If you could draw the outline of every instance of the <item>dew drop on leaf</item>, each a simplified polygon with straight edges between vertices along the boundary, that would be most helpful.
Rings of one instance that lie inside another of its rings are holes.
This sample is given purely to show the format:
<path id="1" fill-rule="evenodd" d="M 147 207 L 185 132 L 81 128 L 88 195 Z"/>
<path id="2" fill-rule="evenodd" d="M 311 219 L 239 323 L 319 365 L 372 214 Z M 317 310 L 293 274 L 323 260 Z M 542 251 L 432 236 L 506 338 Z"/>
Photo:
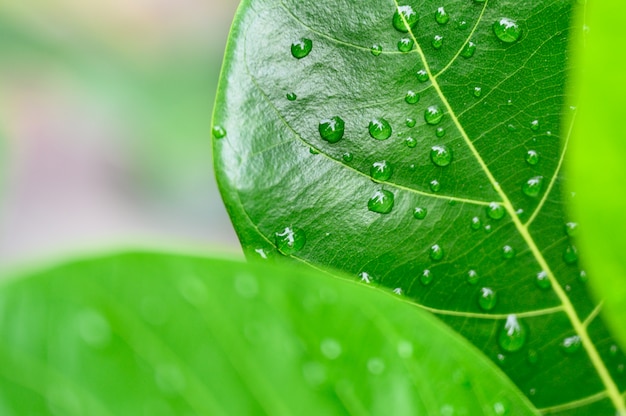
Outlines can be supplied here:
<path id="1" fill-rule="evenodd" d="M 473 92 L 474 97 L 478 98 L 479 97 L 481 96 L 482 92 L 482 88 L 477 86 L 478 87 L 474 87 Z"/>
<path id="2" fill-rule="evenodd" d="M 370 175 L 373 180 L 380 181 L 387 181 L 391 176 L 393 172 L 393 169 L 390 163 L 385 160 L 374 162 L 370 168 Z"/>
<path id="3" fill-rule="evenodd" d="M 497 38 L 506 43 L 513 43 L 517 41 L 520 37 L 522 31 L 519 25 L 516 21 L 509 18 L 503 17 L 495 22 L 493 25 L 493 30 Z"/>
<path id="4" fill-rule="evenodd" d="M 466 43 L 461 52 L 461 56 L 465 58 L 471 58 L 474 54 L 476 50 L 476 44 L 472 41 L 468 41 L 470 42 Z"/>
<path id="5" fill-rule="evenodd" d="M 565 229 L 568 236 L 572 237 L 576 235 L 578 230 L 578 223 L 574 222 L 567 222 L 565 226 Z"/>
<path id="6" fill-rule="evenodd" d="M 403 291 L 402 293 L 402 288 L 398 287 L 398 288 L 393 289 L 393 293 L 397 295 L 402 295 Z"/>
<path id="7" fill-rule="evenodd" d="M 478 283 L 479 277 L 477 272 L 476 271 L 472 269 L 473 270 L 469 270 L 467 274 L 467 282 L 472 285 L 474 285 Z"/>
<path id="8" fill-rule="evenodd" d="M 498 220 L 504 217 L 505 213 L 505 211 L 504 207 L 500 204 L 496 202 L 491 202 L 487 207 L 487 215 L 492 219 Z"/>
<path id="9" fill-rule="evenodd" d="M 577 352 L 580 348 L 582 344 L 580 337 L 581 336 L 575 335 L 574 336 L 568 337 L 563 340 L 561 344 L 561 348 L 565 353 L 570 354 Z"/>
<path id="10" fill-rule="evenodd" d="M 551 287 L 551 283 L 549 279 L 548 274 L 544 271 L 540 271 L 542 272 L 537 273 L 535 281 L 537 286 L 542 289 L 547 289 Z"/>
<path id="11" fill-rule="evenodd" d="M 442 127 L 438 127 L 435 132 L 436 136 L 440 138 L 444 136 L 445 134 L 445 129 Z"/>
<path id="12" fill-rule="evenodd" d="M 311 52 L 313 44 L 311 39 L 306 38 L 302 38 L 293 42 L 291 46 L 291 50 L 292 56 L 298 59 L 301 59 L 307 56 Z"/>
<path id="13" fill-rule="evenodd" d="M 449 22 L 450 18 L 450 17 L 444 7 L 438 7 L 435 13 L 435 19 L 438 24 L 443 25 L 447 24 Z"/>
<path id="14" fill-rule="evenodd" d="M 429 184 L 430 189 L 432 192 L 436 192 L 440 191 L 441 187 L 441 185 L 439 181 L 435 179 L 433 179 Z"/>
<path id="15" fill-rule="evenodd" d="M 319 132 L 322 139 L 331 143 L 336 143 L 343 137 L 344 133 L 345 125 L 344 121 L 341 117 L 335 116 L 334 117 L 322 120 L 319 124 Z"/>
<path id="16" fill-rule="evenodd" d="M 479 292 L 478 303 L 481 309 L 486 311 L 490 311 L 496 306 L 497 300 L 497 296 L 494 290 L 488 287 L 483 287 Z"/>
<path id="17" fill-rule="evenodd" d="M 426 269 L 427 270 L 424 270 L 420 277 L 420 282 L 424 285 L 428 285 L 432 282 L 433 278 L 432 274 L 430 270 Z"/>
<path id="18" fill-rule="evenodd" d="M 353 154 L 349 152 L 347 152 L 342 155 L 342 159 L 346 162 L 351 162 L 353 159 Z"/>
<path id="19" fill-rule="evenodd" d="M 214 126 L 212 129 L 213 138 L 214 136 L 216 139 L 220 139 L 226 136 L 226 130 L 222 127 L 218 125 Z"/>
<path id="20" fill-rule="evenodd" d="M 296 227 L 287 227 L 282 230 L 275 233 L 275 243 L 278 250 L 285 255 L 289 255 L 299 251 L 305 246 L 306 239 L 304 231 Z"/>
<path id="21" fill-rule="evenodd" d="M 565 248 L 563 256 L 564 261 L 568 264 L 573 264 L 577 262 L 578 260 L 578 253 L 577 248 L 573 245 L 570 244 Z"/>
<path id="22" fill-rule="evenodd" d="M 415 27 L 418 21 L 419 17 L 415 10 L 409 5 L 399 5 L 393 16 L 392 23 L 394 28 L 399 31 L 405 33 Z"/>
<path id="23" fill-rule="evenodd" d="M 412 357 L 413 353 L 413 345 L 408 341 L 403 340 L 398 343 L 397 348 L 398 355 L 402 358 L 408 358 Z"/>
<path id="24" fill-rule="evenodd" d="M 435 35 L 432 40 L 431 43 L 434 49 L 440 49 L 443 45 L 443 36 L 439 35 Z"/>
<path id="25" fill-rule="evenodd" d="M 413 39 L 406 37 L 400 39 L 397 44 L 398 49 L 400 52 L 407 53 L 411 51 L 413 49 L 414 43 Z"/>
<path id="26" fill-rule="evenodd" d="M 540 123 L 539 120 L 535 119 L 536 120 L 531 121 L 530 126 L 531 130 L 534 131 L 538 131 L 540 127 Z"/>
<path id="27" fill-rule="evenodd" d="M 426 217 L 427 213 L 427 209 L 422 207 L 416 207 L 414 210 L 413 215 L 415 219 L 422 220 Z"/>
<path id="28" fill-rule="evenodd" d="M 581 270 L 579 273 L 578 279 L 581 283 L 585 283 L 588 281 L 588 277 L 586 272 L 585 270 Z"/>
<path id="29" fill-rule="evenodd" d="M 412 137 L 407 137 L 409 138 L 405 139 L 405 145 L 406 143 L 407 147 L 412 148 L 416 147 L 417 143 L 416 139 L 415 139 Z"/>
<path id="30" fill-rule="evenodd" d="M 471 220 L 471 221 L 470 225 L 473 230 L 477 230 L 481 228 L 482 224 L 482 223 L 479 217 L 473 217 Z"/>
<path id="31" fill-rule="evenodd" d="M 431 148 L 430 156 L 431 160 L 436 166 L 443 167 L 447 166 L 451 163 L 452 157 L 452 152 L 444 145 L 436 145 Z"/>
<path id="32" fill-rule="evenodd" d="M 524 346 L 527 336 L 527 328 L 520 322 L 519 322 L 516 315 L 512 314 L 508 315 L 505 323 L 499 334 L 498 341 L 499 344 L 502 349 L 508 352 L 514 352 L 519 350 Z"/>
<path id="33" fill-rule="evenodd" d="M 407 127 L 412 128 L 416 125 L 416 120 L 410 117 L 406 119 L 405 123 Z"/>
<path id="34" fill-rule="evenodd" d="M 536 150 L 529 150 L 526 155 L 526 157 L 525 159 L 528 164 L 532 166 L 536 165 L 537 164 L 539 160 L 539 156 Z"/>
<path id="35" fill-rule="evenodd" d="M 522 190 L 524 194 L 530 197 L 536 197 L 542 192 L 544 178 L 541 176 L 536 176 L 527 180 L 522 186 Z"/>
<path id="36" fill-rule="evenodd" d="M 439 261 L 443 258 L 444 254 L 443 248 L 438 244 L 434 244 L 430 249 L 430 258 L 435 261 Z"/>
<path id="37" fill-rule="evenodd" d="M 419 101 L 420 97 L 419 94 L 411 90 L 410 90 L 406 93 L 405 100 L 408 104 L 415 104 Z"/>
<path id="38" fill-rule="evenodd" d="M 429 77 L 429 76 L 426 70 L 424 69 L 422 69 L 417 71 L 417 75 L 418 81 L 423 82 L 421 83 L 428 81 Z"/>
<path id="39" fill-rule="evenodd" d="M 367 368 L 370 373 L 374 375 L 379 375 L 383 373 L 385 369 L 385 364 L 383 360 L 379 358 L 375 357 L 377 358 L 372 358 L 368 360 L 367 364 Z"/>
<path id="40" fill-rule="evenodd" d="M 377 56 L 381 55 L 382 51 L 382 46 L 378 44 L 373 44 L 370 50 L 372 55 Z"/>
<path id="41" fill-rule="evenodd" d="M 341 355 L 342 351 L 342 347 L 340 343 L 336 340 L 331 338 L 326 338 L 321 342 L 320 349 L 322 353 L 327 359 L 331 360 L 335 360 Z"/>
<path id="42" fill-rule="evenodd" d="M 370 211 L 382 214 L 387 214 L 391 212 L 393 208 L 394 204 L 394 195 L 391 191 L 381 189 L 375 192 L 368 202 L 368 208 Z"/>
<path id="43" fill-rule="evenodd" d="M 391 126 L 388 121 L 382 118 L 376 118 L 369 122 L 369 132 L 372 138 L 379 140 L 386 140 L 392 135 L 392 130 Z"/>
<path id="44" fill-rule="evenodd" d="M 360 272 L 358 276 L 359 276 L 360 281 L 365 283 L 368 284 L 372 282 L 373 280 L 373 278 L 368 273 L 363 271 L 364 272 Z"/>
<path id="45" fill-rule="evenodd" d="M 291 101 L 295 101 L 297 98 L 297 96 L 294 92 L 286 94 L 286 96 L 287 100 Z"/>
<path id="46" fill-rule="evenodd" d="M 81 312 L 77 317 L 77 329 L 80 336 L 85 343 L 92 347 L 101 348 L 106 346 L 109 342 L 111 338 L 111 328 L 109 323 L 105 316 L 98 311 L 91 309 Z"/>
<path id="47" fill-rule="evenodd" d="M 504 245 L 502 249 L 502 257 L 505 259 L 510 259 L 514 257 L 516 253 L 515 254 L 515 250 L 510 246 L 508 245 Z"/>
<path id="48" fill-rule="evenodd" d="M 443 112 L 438 105 L 431 105 L 425 110 L 424 114 L 424 118 L 427 123 L 431 125 L 435 125 L 439 123 L 441 120 L 443 116 Z"/>
<path id="49" fill-rule="evenodd" d="M 313 147 L 310 147 L 309 150 L 310 154 L 316 155 L 320 153 L 318 150 Z"/>

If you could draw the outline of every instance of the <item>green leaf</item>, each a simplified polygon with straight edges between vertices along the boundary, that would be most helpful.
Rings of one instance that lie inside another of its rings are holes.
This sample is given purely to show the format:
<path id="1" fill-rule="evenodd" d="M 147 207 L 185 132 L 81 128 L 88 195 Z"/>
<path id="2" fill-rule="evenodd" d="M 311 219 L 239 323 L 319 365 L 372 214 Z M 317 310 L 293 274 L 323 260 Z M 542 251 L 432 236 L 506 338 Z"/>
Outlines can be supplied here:
<path id="1" fill-rule="evenodd" d="M 238 415 L 353 414 L 534 415 L 533 408 L 509 380 L 473 347 L 427 313 L 415 309 L 392 295 L 319 273 L 201 258 L 145 253 L 131 253 L 76 262 L 47 270 L 4 285 L 1 290 L 0 405 L 3 414 L 108 415 Z"/>
<path id="2" fill-rule="evenodd" d="M 579 105 L 572 141 L 572 151 L 568 159 L 569 169 L 572 179 L 570 188 L 577 193 L 572 201 L 575 214 L 581 225 L 580 238 L 590 279 L 604 299 L 606 306 L 606 316 L 611 322 L 616 334 L 621 337 L 622 346 L 626 346 L 626 331 L 623 323 L 626 317 L 626 235 L 626 198 L 623 192 L 626 181 L 626 158 L 625 127 L 621 119 L 626 103 L 626 85 L 623 68 L 625 63 L 624 54 L 616 53 L 615 46 L 626 41 L 626 34 L 619 23 L 626 17 L 626 4 L 614 0 L 597 4 L 592 2 L 585 8 L 584 24 L 587 29 L 584 35 L 585 48 L 580 48 L 575 56 L 580 67 L 574 83 Z M 624 371 L 624 363 L 621 358 L 611 363 Z"/>
<path id="3" fill-rule="evenodd" d="M 566 231 L 567 219 L 563 211 L 561 166 L 570 130 L 560 128 L 565 101 L 566 59 L 572 0 L 488 1 L 410 2 L 420 19 L 407 34 L 396 30 L 391 23 L 398 5 L 391 1 L 345 1 L 249 0 L 242 3 L 230 35 L 213 122 L 215 165 L 222 194 L 243 245 L 250 256 L 273 257 L 281 253 L 297 262 L 340 269 L 354 276 L 366 272 L 377 285 L 399 289 L 418 306 L 433 311 L 492 358 L 545 414 L 610 414 L 626 409 L 621 394 L 626 388 L 626 379 L 611 363 L 611 336 L 597 315 L 598 309 L 580 278 L 577 253 Z M 516 332 L 513 324 L 516 319 L 524 329 Z M 448 23 L 439 23 L 443 14 L 449 15 Z M 469 41 L 476 48 L 469 54 Z"/>

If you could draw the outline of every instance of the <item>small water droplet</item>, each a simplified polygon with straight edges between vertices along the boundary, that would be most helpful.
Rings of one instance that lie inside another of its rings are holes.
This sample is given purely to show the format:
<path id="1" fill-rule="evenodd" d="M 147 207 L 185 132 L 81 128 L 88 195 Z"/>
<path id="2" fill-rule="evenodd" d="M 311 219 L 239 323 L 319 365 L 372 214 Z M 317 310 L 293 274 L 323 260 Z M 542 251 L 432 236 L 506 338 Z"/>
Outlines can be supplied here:
<path id="1" fill-rule="evenodd" d="M 532 166 L 536 165 L 537 164 L 539 160 L 539 156 L 536 150 L 529 150 L 526 155 L 526 157 L 525 159 L 528 164 Z"/>
<path id="2" fill-rule="evenodd" d="M 503 416 L 507 414 L 509 409 L 508 405 L 503 401 L 494 402 L 493 409 L 496 416 Z"/>
<path id="3" fill-rule="evenodd" d="M 247 274 L 237 274 L 234 279 L 234 287 L 237 294 L 243 298 L 247 299 L 251 299 L 257 296 L 259 292 L 259 285 L 257 279 L 253 275 Z"/>
<path id="4" fill-rule="evenodd" d="M 436 166 L 443 167 L 447 166 L 451 163 L 452 157 L 452 152 L 444 145 L 436 145 L 431 148 L 430 156 L 431 160 Z"/>
<path id="5" fill-rule="evenodd" d="M 541 176 L 536 176 L 527 180 L 522 186 L 522 190 L 524 194 L 530 197 L 537 197 L 541 192 L 543 188 L 543 182 L 544 178 Z"/>
<path id="6" fill-rule="evenodd" d="M 483 287 L 479 292 L 478 303 L 481 309 L 488 311 L 492 310 L 496 306 L 497 302 L 497 296 L 494 290 L 488 287 Z"/>
<path id="7" fill-rule="evenodd" d="M 563 340 L 561 344 L 561 347 L 564 352 L 570 354 L 577 352 L 580 348 L 582 344 L 580 337 L 581 336 L 575 335 L 574 336 L 568 337 Z"/>
<path id="8" fill-rule="evenodd" d="M 467 282 L 472 285 L 474 285 L 478 283 L 479 277 L 478 273 L 474 270 L 469 270 L 467 274 Z"/>
<path id="9" fill-rule="evenodd" d="M 309 150 L 310 154 L 316 155 L 320 153 L 318 150 L 313 147 L 310 147 Z"/>
<path id="10" fill-rule="evenodd" d="M 275 233 L 275 243 L 278 250 L 285 255 L 291 255 L 301 250 L 305 246 L 306 239 L 304 231 L 296 227 L 287 227 L 282 230 Z"/>
<path id="11" fill-rule="evenodd" d="M 612 344 L 609 348 L 609 353 L 611 357 L 616 357 L 619 351 L 619 349 L 617 345 L 616 344 Z"/>
<path id="12" fill-rule="evenodd" d="M 568 264 L 573 264 L 577 262 L 578 260 L 578 253 L 577 248 L 573 245 L 570 244 L 565 248 L 563 256 L 564 261 Z"/>
<path id="13" fill-rule="evenodd" d="M 318 387 L 326 382 L 327 378 L 326 368 L 321 363 L 315 362 L 309 362 L 302 365 L 302 373 L 305 380 L 311 387 Z"/>
<path id="14" fill-rule="evenodd" d="M 106 346 L 110 342 L 111 336 L 111 328 L 109 323 L 105 316 L 98 311 L 90 309 L 81 312 L 77 317 L 76 323 L 79 335 L 85 343 L 92 347 L 101 348 Z"/>
<path id="15" fill-rule="evenodd" d="M 476 45 L 473 41 L 469 41 L 464 47 L 462 51 L 461 52 L 461 56 L 465 58 L 471 58 L 474 54 L 476 50 Z"/>
<path id="16" fill-rule="evenodd" d="M 624 373 L 626 368 L 624 364 L 620 364 L 616 367 L 616 371 L 620 374 L 622 374 Z"/>
<path id="17" fill-rule="evenodd" d="M 411 90 L 410 90 L 406 93 L 405 100 L 408 104 L 416 104 L 418 101 L 419 103 L 420 96 L 419 94 Z"/>
<path id="18" fill-rule="evenodd" d="M 517 127 L 516 126 L 512 124 L 508 124 L 507 126 L 507 130 L 510 132 L 513 132 L 517 130 Z"/>
<path id="19" fill-rule="evenodd" d="M 343 154 L 342 159 L 346 162 L 351 162 L 353 159 L 353 154 L 349 152 L 347 152 Z"/>
<path id="20" fill-rule="evenodd" d="M 443 248 L 438 244 L 434 244 L 430 249 L 430 258 L 435 261 L 439 261 L 443 258 L 444 254 Z"/>
<path id="21" fill-rule="evenodd" d="M 385 364 L 383 360 L 379 358 L 375 357 L 368 360 L 367 365 L 368 370 L 371 374 L 375 375 L 379 375 L 383 373 L 385 369 Z"/>
<path id="22" fill-rule="evenodd" d="M 438 127 L 435 132 L 436 136 L 440 138 L 444 136 L 445 134 L 445 129 L 442 127 Z"/>
<path id="23" fill-rule="evenodd" d="M 436 105 L 432 105 L 427 108 L 424 113 L 424 118 L 427 123 L 431 125 L 435 125 L 439 123 L 441 120 L 443 116 L 443 112 L 440 108 L 440 107 Z"/>
<path id="24" fill-rule="evenodd" d="M 516 253 L 515 254 L 515 250 L 510 246 L 508 245 L 504 245 L 502 249 L 502 255 L 504 259 L 510 259 L 514 257 Z"/>
<path id="25" fill-rule="evenodd" d="M 428 81 L 429 77 L 429 76 L 426 70 L 424 69 L 422 69 L 417 71 L 417 75 L 418 81 L 423 82 L 421 83 Z"/>
<path id="26" fill-rule="evenodd" d="M 415 10 L 409 5 L 402 5 L 398 6 L 393 16 L 392 23 L 394 28 L 399 31 L 405 33 L 415 27 L 418 21 L 419 17 Z"/>
<path id="27" fill-rule="evenodd" d="M 342 351 L 342 347 L 340 343 L 336 340 L 331 338 L 327 338 L 322 341 L 320 345 L 320 349 L 322 353 L 327 359 L 331 360 L 335 360 L 341 355 Z"/>
<path id="28" fill-rule="evenodd" d="M 305 38 L 301 38 L 301 39 L 294 41 L 291 46 L 291 50 L 292 56 L 298 59 L 301 59 L 307 56 L 311 52 L 312 48 L 312 40 Z"/>
<path id="29" fill-rule="evenodd" d="M 540 123 L 539 120 L 535 119 L 536 120 L 531 121 L 530 126 L 531 130 L 534 131 L 538 131 L 540 127 Z"/>
<path id="30" fill-rule="evenodd" d="M 370 50 L 372 55 L 377 56 L 381 55 L 383 49 L 381 45 L 379 44 L 373 44 Z"/>
<path id="31" fill-rule="evenodd" d="M 335 143 L 339 141 L 344 135 L 345 125 L 344 121 L 341 117 L 336 116 L 320 121 L 319 126 L 319 132 L 322 139 L 331 143 Z"/>
<path id="32" fill-rule="evenodd" d="M 518 321 L 516 315 L 512 314 L 507 316 L 504 326 L 500 332 L 498 340 L 501 348 L 508 352 L 514 352 L 519 350 L 524 346 L 527 335 L 527 329 L 522 323 Z"/>
<path id="33" fill-rule="evenodd" d="M 486 233 L 490 233 L 492 230 L 492 228 L 490 224 L 486 224 L 488 225 L 485 225 L 484 229 Z"/>
<path id="34" fill-rule="evenodd" d="M 535 396 L 536 394 L 536 388 L 532 388 L 530 389 L 529 390 L 529 395 L 531 396 Z"/>
<path id="35" fill-rule="evenodd" d="M 460 20 L 458 24 L 458 28 L 459 30 L 463 30 L 467 28 L 468 26 L 468 24 L 466 20 Z"/>
<path id="36" fill-rule="evenodd" d="M 393 169 L 390 163 L 385 160 L 374 162 L 370 168 L 370 175 L 374 181 L 387 181 L 391 176 L 393 172 Z"/>
<path id="37" fill-rule="evenodd" d="M 454 416 L 455 414 L 455 407 L 449 404 L 444 404 L 440 409 L 440 416 Z"/>
<path id="38" fill-rule="evenodd" d="M 428 285 L 432 282 L 433 278 L 433 276 L 430 270 L 426 269 L 427 270 L 424 270 L 420 277 L 420 282 L 424 285 Z"/>
<path id="39" fill-rule="evenodd" d="M 363 282 L 367 284 L 371 283 L 373 280 L 373 279 L 370 274 L 369 274 L 366 272 L 360 272 L 358 276 L 359 276 L 361 282 Z"/>
<path id="40" fill-rule="evenodd" d="M 416 147 L 417 143 L 416 139 L 415 139 L 412 137 L 407 137 L 409 138 L 405 139 L 405 145 L 406 143 L 407 147 L 412 148 Z"/>
<path id="41" fill-rule="evenodd" d="M 529 349 L 527 355 L 527 359 L 529 363 L 534 365 L 535 364 L 538 362 L 539 356 L 536 350 L 532 349 Z"/>
<path id="42" fill-rule="evenodd" d="M 435 19 L 438 24 L 443 25 L 447 24 L 449 22 L 450 18 L 444 7 L 438 7 L 435 13 Z"/>
<path id="43" fill-rule="evenodd" d="M 565 229 L 568 236 L 572 237 L 576 235 L 578 231 L 578 223 L 574 222 L 567 222 L 565 226 Z"/>
<path id="44" fill-rule="evenodd" d="M 413 39 L 406 37 L 400 39 L 397 44 L 398 49 L 400 52 L 407 53 L 411 51 L 413 49 L 414 43 Z"/>
<path id="45" fill-rule="evenodd" d="M 291 101 L 295 101 L 297 99 L 297 95 L 294 93 L 293 92 L 286 94 L 286 96 L 287 100 Z"/>
<path id="46" fill-rule="evenodd" d="M 368 202 L 368 208 L 370 211 L 382 214 L 387 214 L 391 212 L 393 208 L 394 204 L 394 195 L 391 191 L 381 189 L 375 192 Z"/>
<path id="47" fill-rule="evenodd" d="M 413 353 L 413 346 L 411 342 L 404 340 L 403 340 L 398 343 L 397 348 L 398 355 L 402 358 L 406 359 L 412 357 Z"/>
<path id="48" fill-rule="evenodd" d="M 222 127 L 218 125 L 217 125 L 212 128 L 212 133 L 215 139 L 220 139 L 226 136 L 226 130 Z"/>
<path id="49" fill-rule="evenodd" d="M 581 270 L 579 274 L 578 279 L 581 283 L 585 283 L 588 281 L 588 277 L 586 272 L 585 270 Z"/>
<path id="50" fill-rule="evenodd" d="M 264 260 L 268 259 L 268 255 L 267 254 L 263 248 L 259 248 L 254 250 L 256 254 L 258 254 L 260 258 L 264 259 Z"/>
<path id="51" fill-rule="evenodd" d="M 388 121 L 383 118 L 376 118 L 369 122 L 369 132 L 372 138 L 379 140 L 386 140 L 392 135 L 392 130 L 391 126 Z"/>
<path id="52" fill-rule="evenodd" d="M 416 124 L 416 120 L 412 118 L 408 117 L 405 121 L 406 126 L 410 128 L 416 127 L 415 126 Z"/>
<path id="53" fill-rule="evenodd" d="M 400 287 L 393 289 L 393 293 L 397 295 L 402 295 L 403 291 L 402 292 L 402 288 L 398 288 Z"/>
<path id="54" fill-rule="evenodd" d="M 415 219 L 422 220 L 427 216 L 427 209 L 422 207 L 415 207 L 414 210 L 413 215 Z"/>
<path id="55" fill-rule="evenodd" d="M 547 273 L 548 272 L 542 271 L 536 274 L 536 283 L 539 288 L 543 289 L 547 289 L 551 287 L 551 283 Z"/>
<path id="56" fill-rule="evenodd" d="M 441 185 L 439 181 L 435 179 L 433 179 L 429 184 L 430 189 L 432 192 L 436 192 L 440 191 L 441 187 Z"/>
<path id="57" fill-rule="evenodd" d="M 500 204 L 496 202 L 492 202 L 487 206 L 486 211 L 487 209 L 487 215 L 492 219 L 498 220 L 504 217 L 505 213 L 505 211 L 504 207 Z"/>
<path id="58" fill-rule="evenodd" d="M 482 224 L 482 223 L 479 217 L 473 217 L 471 220 L 471 225 L 470 225 L 473 230 L 477 230 L 481 228 Z"/>
<path id="59" fill-rule="evenodd" d="M 513 43 L 517 41 L 520 37 L 521 33 L 521 29 L 519 25 L 516 21 L 509 18 L 503 17 L 495 22 L 493 25 L 493 30 L 498 39 L 506 43 Z"/>
<path id="60" fill-rule="evenodd" d="M 432 40 L 431 43 L 434 49 L 440 49 L 443 45 L 443 36 L 439 35 L 435 35 Z"/>

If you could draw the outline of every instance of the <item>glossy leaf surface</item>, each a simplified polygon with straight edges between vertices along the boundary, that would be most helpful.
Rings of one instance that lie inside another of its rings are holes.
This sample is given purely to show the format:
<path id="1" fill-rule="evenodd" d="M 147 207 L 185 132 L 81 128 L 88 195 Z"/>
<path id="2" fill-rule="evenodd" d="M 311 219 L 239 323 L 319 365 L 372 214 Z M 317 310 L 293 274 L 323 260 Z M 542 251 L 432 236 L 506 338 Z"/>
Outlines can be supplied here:
<path id="1" fill-rule="evenodd" d="M 625 408 L 621 394 L 626 388 L 626 377 L 618 370 L 624 355 L 611 356 L 611 338 L 597 314 L 598 309 L 581 279 L 577 250 L 566 230 L 567 218 L 563 212 L 561 167 L 570 129 L 560 127 L 565 101 L 566 52 L 573 1 L 451 1 L 447 2 L 339 1 L 252 0 L 242 3 L 231 34 L 213 121 L 216 168 L 223 196 L 245 250 L 253 257 L 287 256 L 303 263 L 336 268 L 389 288 L 399 288 L 407 298 L 436 313 L 494 360 L 545 414 L 612 414 Z M 327 120 L 341 118 L 341 138 L 335 129 L 328 141 Z M 306 41 L 308 53 L 294 56 L 291 46 Z"/>
<path id="2" fill-rule="evenodd" d="M 305 415 L 373 414 L 378 415 L 452 414 L 479 415 L 534 415 L 532 407 L 510 381 L 472 346 L 437 320 L 390 295 L 320 273 L 191 257 L 138 253 L 89 260 L 61 266 L 4 285 L 0 290 L 0 333 L 3 340 L 0 350 L 0 407 L 5 415 Z"/>

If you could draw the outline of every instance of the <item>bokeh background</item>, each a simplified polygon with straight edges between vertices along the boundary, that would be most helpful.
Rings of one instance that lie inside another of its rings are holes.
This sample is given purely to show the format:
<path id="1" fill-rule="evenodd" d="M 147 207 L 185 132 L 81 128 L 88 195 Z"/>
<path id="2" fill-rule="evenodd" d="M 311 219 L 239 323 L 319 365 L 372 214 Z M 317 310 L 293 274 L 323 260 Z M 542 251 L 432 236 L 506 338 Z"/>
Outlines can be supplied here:
<path id="1" fill-rule="evenodd" d="M 193 246 L 240 254 L 238 244 L 216 187 L 212 166 L 210 124 L 213 101 L 227 33 L 239 0 L 21 0 L 4 2 L 0 8 L 0 269 L 36 259 L 105 246 L 125 245 Z"/>

